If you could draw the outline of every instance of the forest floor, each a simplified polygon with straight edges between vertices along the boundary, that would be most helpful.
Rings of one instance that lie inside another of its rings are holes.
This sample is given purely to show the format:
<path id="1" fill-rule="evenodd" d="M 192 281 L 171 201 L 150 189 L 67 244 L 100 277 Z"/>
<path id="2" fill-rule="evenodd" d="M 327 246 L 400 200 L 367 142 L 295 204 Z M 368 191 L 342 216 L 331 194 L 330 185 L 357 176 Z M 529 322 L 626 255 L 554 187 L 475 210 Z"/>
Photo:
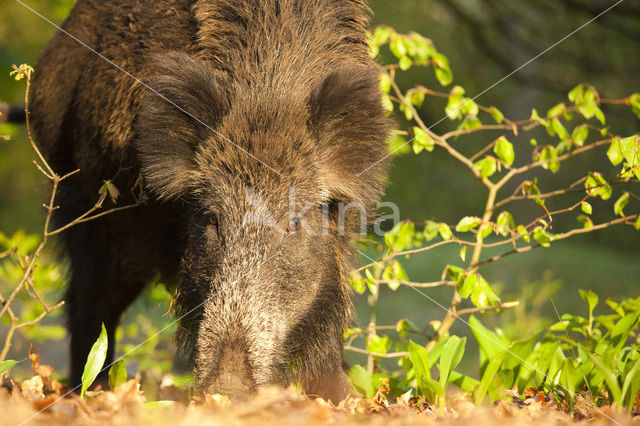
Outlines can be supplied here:
<path id="1" fill-rule="evenodd" d="M 420 398 L 412 397 L 409 393 L 393 400 L 387 397 L 388 388 L 380 387 L 372 399 L 349 397 L 336 406 L 321 399 L 311 399 L 299 394 L 295 388 L 284 389 L 279 387 L 266 388 L 241 400 L 232 402 L 226 396 L 205 394 L 185 399 L 185 391 L 173 386 L 170 382 L 162 384 L 159 393 L 163 401 L 146 401 L 137 379 L 131 379 L 116 387 L 114 391 L 94 392 L 89 397 L 81 398 L 51 376 L 53 367 L 40 364 L 38 358 L 32 358 L 33 376 L 19 383 L 6 375 L 0 391 L 0 425 L 44 424 L 48 425 L 67 424 L 89 425 L 98 424 L 122 425 L 146 424 L 179 426 L 196 424 L 259 425 L 372 424 L 420 424 L 447 425 L 472 424 L 476 426 L 506 424 L 511 426 L 537 424 L 549 425 L 572 424 L 598 425 L 603 424 L 640 425 L 640 412 L 632 412 L 630 416 L 608 406 L 595 408 L 588 400 L 588 395 L 578 395 L 574 413 L 569 413 L 545 393 L 526 390 L 524 399 L 514 392 L 511 398 L 490 406 L 477 406 L 461 395 L 449 397 L 444 407 L 436 407 Z"/>

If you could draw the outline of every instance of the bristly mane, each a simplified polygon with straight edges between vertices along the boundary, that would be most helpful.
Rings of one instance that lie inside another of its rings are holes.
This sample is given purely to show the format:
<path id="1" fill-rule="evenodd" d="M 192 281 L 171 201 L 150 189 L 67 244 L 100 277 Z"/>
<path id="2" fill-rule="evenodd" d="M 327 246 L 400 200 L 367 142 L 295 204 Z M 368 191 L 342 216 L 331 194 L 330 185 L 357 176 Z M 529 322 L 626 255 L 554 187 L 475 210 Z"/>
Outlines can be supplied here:
<path id="1" fill-rule="evenodd" d="M 175 123 L 184 121 L 181 113 L 158 97 L 150 96 L 142 110 L 140 150 L 148 183 L 159 195 L 169 198 L 178 196 L 191 178 L 197 186 L 198 173 L 206 179 L 224 164 L 251 171 L 264 180 L 263 170 L 255 167 L 256 157 L 272 168 L 278 165 L 286 175 L 314 175 L 332 199 L 372 206 L 383 191 L 387 165 L 384 140 L 390 128 L 390 122 L 384 115 L 378 83 L 379 67 L 370 59 L 365 30 L 368 7 L 360 0 L 198 0 L 191 6 L 197 26 L 196 56 L 161 54 L 154 67 L 162 72 L 150 85 L 161 87 L 170 99 L 178 93 L 193 93 L 193 98 L 181 106 L 184 110 L 203 111 L 217 109 L 219 117 L 209 122 L 241 149 L 223 150 L 228 142 L 204 143 L 205 136 L 198 136 L 185 147 L 177 150 L 175 137 L 169 140 L 157 131 L 157 122 Z M 188 165 L 194 156 L 174 158 L 173 153 L 196 153 L 202 161 L 183 173 L 177 173 L 175 164 Z M 205 87 L 191 76 L 203 71 L 210 87 Z M 199 128 L 199 123 L 191 123 L 187 127 Z M 203 98 L 204 93 L 218 94 Z M 228 102 L 220 102 L 226 95 Z"/>
<path id="2" fill-rule="evenodd" d="M 244 79 L 247 85 L 260 86 L 271 84 L 312 83 L 315 77 L 328 73 L 346 61 L 353 63 L 370 64 L 365 32 L 368 8 L 362 0 L 201 0 L 194 4 L 193 11 L 199 26 L 198 41 L 203 59 L 208 59 L 233 80 Z"/>

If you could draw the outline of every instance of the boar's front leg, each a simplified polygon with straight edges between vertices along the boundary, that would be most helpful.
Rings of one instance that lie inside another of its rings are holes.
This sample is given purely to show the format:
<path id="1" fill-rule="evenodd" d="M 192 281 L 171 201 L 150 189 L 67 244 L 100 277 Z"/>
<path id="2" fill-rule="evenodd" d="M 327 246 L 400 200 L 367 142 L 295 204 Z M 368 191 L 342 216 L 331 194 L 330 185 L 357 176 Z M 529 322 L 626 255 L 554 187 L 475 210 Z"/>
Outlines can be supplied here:
<path id="1" fill-rule="evenodd" d="M 105 367 L 112 363 L 115 346 L 115 331 L 122 313 L 138 295 L 144 287 L 145 281 L 134 281 L 123 272 L 123 257 L 126 256 L 110 245 L 108 232 L 104 228 L 104 222 L 97 221 L 78 225 L 66 232 L 65 241 L 71 262 L 72 274 L 66 295 L 68 326 L 71 336 L 71 385 L 75 387 L 81 384 L 83 369 L 92 346 L 99 335 L 103 322 L 108 334 L 108 349 Z M 107 370 L 100 375 L 99 382 L 106 377 Z"/>
<path id="2" fill-rule="evenodd" d="M 331 401 L 336 405 L 350 394 L 353 390 L 347 379 L 344 369 L 344 364 L 342 354 L 343 349 L 340 336 L 339 338 L 327 339 L 322 347 L 318 346 L 310 349 L 311 355 L 307 360 L 307 365 L 304 366 L 300 372 L 300 383 L 306 394 L 310 396 L 318 396 Z"/>

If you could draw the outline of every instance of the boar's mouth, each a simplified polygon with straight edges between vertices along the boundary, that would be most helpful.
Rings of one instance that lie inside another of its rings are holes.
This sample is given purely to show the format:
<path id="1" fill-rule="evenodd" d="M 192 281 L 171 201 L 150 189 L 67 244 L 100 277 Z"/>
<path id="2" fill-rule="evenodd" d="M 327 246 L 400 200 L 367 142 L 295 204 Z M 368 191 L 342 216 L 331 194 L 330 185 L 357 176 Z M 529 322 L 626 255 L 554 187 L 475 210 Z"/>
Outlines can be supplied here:
<path id="1" fill-rule="evenodd" d="M 235 340 L 221 346 L 217 352 L 216 357 L 216 366 L 210 370 L 209 374 L 204 375 L 200 380 L 199 387 L 209 393 L 226 395 L 234 399 L 241 399 L 256 389 L 256 383 L 252 373 L 253 368 L 249 360 L 247 345 L 243 341 Z"/>

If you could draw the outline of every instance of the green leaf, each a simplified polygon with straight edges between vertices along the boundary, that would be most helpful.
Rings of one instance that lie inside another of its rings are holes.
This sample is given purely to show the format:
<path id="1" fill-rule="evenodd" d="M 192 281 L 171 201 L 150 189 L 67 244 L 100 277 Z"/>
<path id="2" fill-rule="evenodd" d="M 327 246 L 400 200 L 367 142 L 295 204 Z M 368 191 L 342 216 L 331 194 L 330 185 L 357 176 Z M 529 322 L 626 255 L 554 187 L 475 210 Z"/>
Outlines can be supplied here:
<path id="1" fill-rule="evenodd" d="M 491 107 L 490 109 L 490 113 L 494 120 L 499 124 L 503 122 L 504 118 L 504 116 L 502 112 L 498 109 L 494 107 Z"/>
<path id="2" fill-rule="evenodd" d="M 451 239 L 452 237 L 452 232 L 450 228 L 447 224 L 443 223 L 441 223 L 438 228 L 438 231 L 442 239 L 446 241 Z"/>
<path id="3" fill-rule="evenodd" d="M 582 93 L 583 95 L 584 88 L 582 84 L 579 84 L 579 85 L 575 87 L 569 92 L 568 97 L 570 101 L 574 103 L 578 100 L 582 98 Z"/>
<path id="4" fill-rule="evenodd" d="M 410 340 L 409 345 L 410 360 L 411 360 L 417 379 L 420 380 L 420 378 L 430 378 L 430 368 L 428 364 L 428 354 L 426 348 Z"/>
<path id="5" fill-rule="evenodd" d="M 509 235 L 511 230 L 515 228 L 515 223 L 511 214 L 507 211 L 502 211 L 499 215 L 496 220 L 497 230 L 499 234 L 505 237 Z"/>
<path id="6" fill-rule="evenodd" d="M 460 362 L 465 351 L 466 339 L 451 335 L 446 341 L 442 350 L 438 364 L 439 372 L 439 385 L 445 389 L 452 371 Z"/>
<path id="7" fill-rule="evenodd" d="M 549 247 L 551 242 L 553 238 L 554 237 L 541 227 L 536 227 L 534 230 L 533 235 L 534 239 L 542 246 L 545 247 Z"/>
<path id="8" fill-rule="evenodd" d="M 475 129 L 481 127 L 482 125 L 481 121 L 479 120 L 477 116 L 467 116 L 458 128 L 458 130 L 471 129 Z"/>
<path id="9" fill-rule="evenodd" d="M 629 201 L 629 193 L 624 193 L 614 204 L 614 214 L 625 217 L 624 216 L 624 212 L 623 211 L 624 209 L 627 205 Z"/>
<path id="10" fill-rule="evenodd" d="M 573 131 L 571 137 L 571 138 L 577 146 L 578 146 L 582 147 L 588 136 L 589 132 L 588 126 L 584 124 L 578 126 L 576 126 Z"/>
<path id="11" fill-rule="evenodd" d="M 355 292 L 359 294 L 363 294 L 364 293 L 366 289 L 366 285 L 364 280 L 361 275 L 357 272 L 353 271 L 350 275 L 349 278 L 349 282 L 351 287 Z"/>
<path id="12" fill-rule="evenodd" d="M 455 229 L 458 232 L 467 232 L 477 227 L 481 223 L 481 219 L 478 217 L 466 216 L 461 219 L 456 226 Z"/>
<path id="13" fill-rule="evenodd" d="M 109 375 L 109 385 L 111 390 L 113 390 L 118 386 L 126 382 L 127 380 L 127 373 L 125 364 L 124 360 L 120 359 L 114 363 L 109 370 L 108 377 Z"/>
<path id="14" fill-rule="evenodd" d="M 620 164 L 624 159 L 620 150 L 619 142 L 619 138 L 613 137 L 611 141 L 609 148 L 607 151 L 607 155 L 611 163 L 616 166 Z"/>
<path id="15" fill-rule="evenodd" d="M 369 290 L 373 295 L 377 294 L 377 289 L 378 291 L 377 285 L 374 278 L 369 269 L 365 270 L 366 283 Z"/>
<path id="16" fill-rule="evenodd" d="M 474 336 L 478 342 L 482 353 L 486 360 L 494 358 L 508 349 L 511 344 L 511 342 L 505 338 L 497 335 L 496 333 L 486 328 L 473 314 L 469 319 L 469 325 Z"/>
<path id="17" fill-rule="evenodd" d="M 382 274 L 382 279 L 388 281 L 388 287 L 393 291 L 397 290 L 400 285 L 400 280 L 404 281 L 408 281 L 408 277 L 404 269 L 400 263 L 396 260 L 394 260 L 386 267 Z"/>
<path id="18" fill-rule="evenodd" d="M 530 119 L 537 122 L 542 125 L 545 126 L 547 126 L 547 121 L 543 119 L 539 116 L 539 114 L 536 109 L 532 109 L 532 111 Z"/>
<path id="19" fill-rule="evenodd" d="M 14 367 L 17 364 L 23 361 L 23 360 L 18 361 L 14 360 L 6 360 L 1 362 L 0 363 L 0 375 Z"/>
<path id="20" fill-rule="evenodd" d="M 462 374 L 455 370 L 451 372 L 451 373 L 449 378 L 450 382 L 459 387 L 463 391 L 467 393 L 472 393 L 480 383 L 478 380 Z"/>
<path id="21" fill-rule="evenodd" d="M 430 57 L 435 53 L 435 51 L 429 40 L 418 34 L 413 34 L 413 39 L 415 46 L 415 54 L 414 56 L 416 60 L 421 62 L 425 62 L 429 61 Z"/>
<path id="22" fill-rule="evenodd" d="M 390 338 L 387 336 L 370 335 L 367 339 L 367 350 L 370 352 L 385 354 L 390 348 L 392 343 Z"/>
<path id="23" fill-rule="evenodd" d="M 424 238 L 428 241 L 432 241 L 438 234 L 438 228 L 439 226 L 437 222 L 433 221 L 427 221 L 427 222 L 422 234 Z"/>
<path id="24" fill-rule="evenodd" d="M 583 228 L 585 229 L 589 229 L 593 227 L 593 222 L 591 218 L 587 216 L 583 215 L 579 215 L 577 218 L 578 221 L 583 224 Z"/>
<path id="25" fill-rule="evenodd" d="M 482 224 L 479 229 L 476 235 L 476 240 L 477 242 L 481 242 L 492 233 L 493 229 L 492 225 L 486 224 Z"/>
<path id="26" fill-rule="evenodd" d="M 470 297 L 471 302 L 478 307 L 485 307 L 494 305 L 501 302 L 499 298 L 490 287 L 486 280 L 479 274 L 477 284 L 472 290 Z"/>
<path id="27" fill-rule="evenodd" d="M 400 134 L 395 134 L 386 140 L 387 150 L 392 153 L 396 155 L 400 155 L 405 154 L 411 152 L 411 146 L 407 142 Z"/>
<path id="28" fill-rule="evenodd" d="M 634 224 L 634 228 L 638 231 L 640 231 L 640 216 L 639 216 Z"/>
<path id="29" fill-rule="evenodd" d="M 589 203 L 585 201 L 584 200 L 581 204 L 581 208 L 584 213 L 590 215 L 592 214 L 592 205 Z"/>
<path id="30" fill-rule="evenodd" d="M 357 390 L 363 394 L 368 398 L 372 397 L 376 393 L 371 379 L 363 366 L 355 364 L 349 371 L 349 378 L 351 383 Z"/>
<path id="31" fill-rule="evenodd" d="M 385 115 L 389 116 L 392 111 L 393 113 L 394 107 L 393 102 L 392 102 L 390 97 L 386 94 L 382 94 L 381 101 L 382 99 L 382 103 L 385 113 Z"/>
<path id="32" fill-rule="evenodd" d="M 380 76 L 380 81 L 379 86 L 382 92 L 384 93 L 388 93 L 391 89 L 391 81 L 389 75 L 386 73 L 382 73 Z"/>
<path id="33" fill-rule="evenodd" d="M 506 167 L 511 167 L 514 161 L 515 157 L 514 148 L 512 144 L 502 135 L 497 141 L 494 147 L 494 152 Z"/>
<path id="34" fill-rule="evenodd" d="M 453 281 L 458 281 L 458 280 L 461 276 L 464 270 L 462 268 L 452 265 L 448 265 L 446 269 L 446 273 L 449 278 Z"/>
<path id="35" fill-rule="evenodd" d="M 445 56 L 440 53 L 434 53 L 432 56 L 435 65 L 434 69 L 435 75 L 437 79 L 442 86 L 448 86 L 453 80 L 453 76 L 451 71 L 449 67 L 449 61 Z"/>
<path id="36" fill-rule="evenodd" d="M 566 110 L 566 105 L 563 103 L 559 103 L 548 110 L 547 114 L 547 118 L 551 118 L 559 116 L 563 114 Z"/>
<path id="37" fill-rule="evenodd" d="M 635 403 L 635 399 L 640 389 L 640 357 L 633 365 L 629 371 L 624 379 L 622 390 L 621 392 L 623 401 L 626 401 L 629 413 L 631 411 Z"/>
<path id="38" fill-rule="evenodd" d="M 591 317 L 595 308 L 598 304 L 599 298 L 597 294 L 590 290 L 585 290 L 579 289 L 579 293 L 581 297 L 587 306 L 589 311 L 589 316 Z"/>
<path id="39" fill-rule="evenodd" d="M 611 187 L 601 174 L 597 172 L 594 172 L 589 175 L 585 182 L 586 191 L 589 196 L 594 197 L 600 196 L 602 200 L 607 200 L 611 197 L 612 193 L 612 189 Z"/>
<path id="40" fill-rule="evenodd" d="M 407 51 L 402 39 L 402 36 L 396 35 L 392 40 L 389 46 L 390 50 L 397 59 L 403 58 L 407 55 Z"/>
<path id="41" fill-rule="evenodd" d="M 530 242 L 530 237 L 526 229 L 523 225 L 518 225 L 517 230 L 517 231 L 522 237 L 525 242 Z"/>
<path id="42" fill-rule="evenodd" d="M 606 124 L 606 119 L 602 110 L 597 106 L 594 107 L 594 112 L 596 117 L 603 125 Z"/>
<path id="43" fill-rule="evenodd" d="M 412 341 L 409 341 L 409 347 L 410 359 L 415 373 L 419 391 L 432 402 L 436 402 L 439 397 L 444 396 L 444 390 L 438 383 L 431 379 L 430 370 L 429 372 L 430 367 L 428 359 L 428 355 L 426 349 Z"/>
<path id="44" fill-rule="evenodd" d="M 474 398 L 476 405 L 481 404 L 491 383 L 495 377 L 503 361 L 507 351 L 502 351 L 490 358 L 490 359 L 482 377 L 479 384 L 474 393 Z"/>
<path id="45" fill-rule="evenodd" d="M 560 167 L 560 162 L 556 161 L 550 161 L 558 158 L 558 153 L 555 147 L 547 145 L 548 146 L 544 146 L 540 154 L 538 154 L 536 160 L 541 161 L 547 161 L 541 165 L 544 169 L 547 169 L 554 173 L 558 171 Z"/>
<path id="46" fill-rule="evenodd" d="M 608 390 L 613 399 L 619 407 L 623 407 L 622 392 L 618 383 L 617 376 L 612 367 L 602 360 L 602 358 L 596 355 L 591 353 L 587 353 L 588 356 L 594 364 L 596 368 L 602 375 L 607 385 Z"/>
<path id="47" fill-rule="evenodd" d="M 459 254 L 459 255 L 462 261 L 465 262 L 466 260 L 466 253 L 468 248 L 469 247 L 465 245 L 460 249 Z"/>
<path id="48" fill-rule="evenodd" d="M 396 324 L 396 330 L 401 337 L 407 337 L 409 331 L 419 331 L 419 330 L 410 320 L 406 319 L 400 319 Z"/>
<path id="49" fill-rule="evenodd" d="M 465 91 L 463 87 L 456 85 L 451 89 L 445 111 L 448 117 L 452 120 L 461 118 L 464 114 L 462 111 L 464 100 L 464 96 Z"/>
<path id="50" fill-rule="evenodd" d="M 82 376 L 81 398 L 82 396 L 83 398 L 87 390 L 93 383 L 99 374 L 106 359 L 108 344 L 107 332 L 104 324 L 102 324 L 101 333 L 91 349 L 87 359 Z"/>
<path id="51" fill-rule="evenodd" d="M 491 156 L 485 156 L 484 158 L 474 163 L 474 167 L 478 170 L 481 178 L 487 178 L 491 176 L 496 173 L 497 169 L 497 162 L 495 158 Z"/>
<path id="52" fill-rule="evenodd" d="M 620 351 L 625 345 L 632 329 L 638 321 L 640 315 L 640 311 L 636 311 L 638 312 L 631 313 L 625 316 L 617 322 L 611 332 L 610 341 L 616 352 L 620 352 Z"/>
<path id="53" fill-rule="evenodd" d="M 555 116 L 551 121 L 551 125 L 554 132 L 561 140 L 565 140 L 569 138 L 569 135 L 566 129 L 559 119 Z"/>
<path id="54" fill-rule="evenodd" d="M 596 293 L 590 290 L 585 291 L 580 288 L 579 293 L 581 297 L 587 306 L 588 308 L 589 320 L 588 331 L 590 336 L 592 332 L 593 320 L 593 312 L 598 303 L 599 299 Z"/>
<path id="55" fill-rule="evenodd" d="M 386 43 L 390 38 L 394 32 L 392 28 L 388 27 L 384 27 L 382 26 L 376 28 L 373 34 L 373 37 L 377 43 L 381 45 Z"/>
<path id="56" fill-rule="evenodd" d="M 464 281 L 458 282 L 457 289 L 460 296 L 464 299 L 470 296 L 472 292 L 477 285 L 478 281 L 478 276 L 475 272 L 471 274 L 468 274 Z"/>
<path id="57" fill-rule="evenodd" d="M 560 383 L 564 389 L 567 394 L 567 398 L 571 408 L 573 406 L 574 396 L 579 384 L 584 380 L 580 370 L 574 364 L 572 359 L 565 359 L 562 368 L 560 379 Z"/>
<path id="58" fill-rule="evenodd" d="M 434 68 L 435 75 L 437 79 L 442 86 L 448 86 L 453 81 L 453 77 L 452 73 L 450 69 Z"/>
<path id="59" fill-rule="evenodd" d="M 418 127 L 413 127 L 414 141 L 414 153 L 417 145 L 422 149 L 423 148 L 429 152 L 431 152 L 434 150 L 435 144 L 434 142 L 422 128 Z"/>
<path id="60" fill-rule="evenodd" d="M 634 114 L 639 118 L 640 118 L 640 93 L 636 93 L 629 96 L 628 100 Z"/>
<path id="61" fill-rule="evenodd" d="M 99 193 L 101 195 L 108 195 L 111 199 L 113 203 L 116 203 L 117 199 L 120 195 L 119 191 L 115 185 L 109 180 L 105 180 L 103 186 L 100 188 Z"/>
<path id="62" fill-rule="evenodd" d="M 640 157 L 639 153 L 640 145 L 640 136 L 632 136 L 625 138 L 621 139 L 619 143 L 621 153 L 629 165 L 640 165 Z"/>
<path id="63" fill-rule="evenodd" d="M 398 63 L 400 69 L 404 71 L 410 69 L 413 64 L 413 61 L 407 56 L 401 57 Z"/>

